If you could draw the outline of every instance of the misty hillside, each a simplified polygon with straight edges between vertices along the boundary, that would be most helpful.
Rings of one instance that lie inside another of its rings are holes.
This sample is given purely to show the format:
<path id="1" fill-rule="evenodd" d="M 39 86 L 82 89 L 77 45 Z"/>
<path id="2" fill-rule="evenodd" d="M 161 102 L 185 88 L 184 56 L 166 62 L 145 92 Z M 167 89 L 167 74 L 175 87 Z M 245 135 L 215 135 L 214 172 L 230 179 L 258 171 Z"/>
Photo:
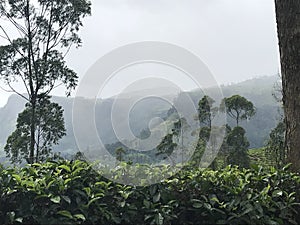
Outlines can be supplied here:
<path id="1" fill-rule="evenodd" d="M 275 76 L 251 79 L 240 83 L 222 86 L 224 97 L 228 97 L 235 94 L 239 94 L 245 97 L 249 100 L 253 102 L 257 110 L 256 115 L 249 121 L 244 121 L 240 124 L 246 129 L 248 138 L 252 147 L 259 147 L 263 146 L 268 137 L 270 130 L 275 127 L 280 117 L 280 104 L 276 102 L 272 94 L 274 91 L 274 86 L 279 78 Z M 139 137 L 142 131 L 146 129 L 151 119 L 155 117 L 166 118 L 168 111 L 171 107 L 170 104 L 157 98 L 147 98 L 134 105 L 129 114 L 129 124 L 132 131 L 135 136 Z M 22 111 L 25 103 L 23 99 L 16 95 L 12 95 L 5 106 L 0 109 L 0 125 L 1 129 L 0 138 L 0 156 L 3 161 L 5 154 L 3 150 L 6 140 L 9 135 L 14 129 L 15 123 L 18 113 Z M 110 119 L 113 104 L 115 100 L 114 97 L 109 99 L 98 100 L 95 106 L 95 121 L 99 136 L 104 144 L 112 144 L 118 141 L 113 129 Z M 60 145 L 54 147 L 54 150 L 60 152 L 64 155 L 71 155 L 78 151 L 73 131 L 72 122 L 72 106 L 74 99 L 61 97 L 53 97 L 52 100 L 60 104 L 64 109 L 65 124 L 67 131 L 67 135 L 60 141 Z M 203 96 L 203 92 L 199 90 L 177 95 L 170 93 L 170 95 L 173 95 L 174 101 L 180 104 L 184 104 L 181 100 L 183 95 L 189 94 L 196 104 Z M 126 95 L 119 97 L 118 101 L 120 103 L 120 115 L 124 112 L 130 101 L 128 92 Z M 94 104 L 93 100 L 79 99 L 82 104 L 82 115 L 80 123 L 85 126 L 86 117 L 84 111 L 84 104 Z M 93 148 L 93 142 L 84 139 L 86 148 L 87 149 Z M 121 129 L 126 126 L 126 121 L 119 120 Z M 228 123 L 233 124 L 232 120 L 228 117 Z"/>

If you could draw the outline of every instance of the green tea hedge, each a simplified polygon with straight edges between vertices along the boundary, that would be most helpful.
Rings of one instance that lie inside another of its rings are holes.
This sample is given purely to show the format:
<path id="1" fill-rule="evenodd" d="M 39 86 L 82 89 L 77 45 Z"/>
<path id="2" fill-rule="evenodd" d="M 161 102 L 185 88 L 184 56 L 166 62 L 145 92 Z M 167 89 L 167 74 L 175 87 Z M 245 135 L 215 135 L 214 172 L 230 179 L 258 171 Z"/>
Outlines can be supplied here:
<path id="1" fill-rule="evenodd" d="M 228 167 L 219 171 L 214 171 L 207 169 L 203 170 L 191 167 L 186 167 L 172 177 L 154 185 L 141 187 L 125 185 L 114 183 L 104 177 L 89 164 L 81 161 L 70 162 L 66 161 L 41 163 L 18 169 L 14 168 L 6 169 L 0 166 L 0 224 L 167 224 L 297 224 L 299 209 L 299 197 L 300 177 L 295 174 L 288 172 L 287 168 L 278 171 L 273 168 L 265 169 L 261 167 L 255 167 L 241 170 L 236 167 Z M 122 165 L 117 169 L 124 172 L 115 171 L 116 175 L 123 176 L 126 165 Z M 149 174 L 149 176 L 160 176 L 159 170 L 156 174 Z M 125 176 L 133 176 L 131 173 Z"/>

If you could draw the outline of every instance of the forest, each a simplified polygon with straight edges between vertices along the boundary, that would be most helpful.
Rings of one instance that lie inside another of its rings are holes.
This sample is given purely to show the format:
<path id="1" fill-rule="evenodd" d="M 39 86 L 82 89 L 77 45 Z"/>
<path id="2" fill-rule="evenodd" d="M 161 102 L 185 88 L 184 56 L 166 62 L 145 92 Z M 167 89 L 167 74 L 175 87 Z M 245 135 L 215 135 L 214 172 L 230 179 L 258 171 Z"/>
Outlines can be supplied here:
<path id="1" fill-rule="evenodd" d="M 4 107 L 0 111 L 0 224 L 156 224 L 161 225 L 184 224 L 300 224 L 300 101 L 299 97 L 300 73 L 299 51 L 300 47 L 300 4 L 298 0 L 275 0 L 275 6 L 280 55 L 281 69 L 278 75 L 261 77 L 234 84 L 182 92 L 165 94 L 167 98 L 172 98 L 172 103 L 149 97 L 135 103 L 128 115 L 126 107 L 131 104 L 131 98 L 142 93 L 136 92 L 114 98 L 92 100 L 81 97 L 69 97 L 79 83 L 79 77 L 76 72 L 68 67 L 66 57 L 72 46 L 81 47 L 82 41 L 80 34 L 84 20 L 92 14 L 92 3 L 87 0 L 73 0 L 35 1 L 25 0 L 11 1 L 1 0 L 0 5 L 0 17 L 17 30 L 18 37 L 12 36 L 4 24 L 0 24 L 0 37 L 6 42 L 0 45 L 0 79 L 7 92 L 13 93 Z M 57 87 L 64 88 L 66 97 L 58 97 L 51 95 Z M 75 136 L 77 130 L 90 131 L 82 137 Z M 120 103 L 115 118 L 115 102 Z M 156 93 L 165 91 L 164 88 L 151 90 Z M 95 117 L 92 126 L 89 121 L 91 114 Z M 80 120 L 74 122 L 74 115 L 80 115 Z M 80 107 L 74 114 L 74 107 L 77 103 Z M 100 146 L 94 137 L 95 128 Z M 195 111 L 188 110 L 191 103 Z M 92 105 L 94 109 L 93 115 L 89 110 Z M 19 91 L 20 84 L 25 91 Z M 217 95 L 220 90 L 223 97 Z M 124 115 L 129 118 L 125 122 Z"/>

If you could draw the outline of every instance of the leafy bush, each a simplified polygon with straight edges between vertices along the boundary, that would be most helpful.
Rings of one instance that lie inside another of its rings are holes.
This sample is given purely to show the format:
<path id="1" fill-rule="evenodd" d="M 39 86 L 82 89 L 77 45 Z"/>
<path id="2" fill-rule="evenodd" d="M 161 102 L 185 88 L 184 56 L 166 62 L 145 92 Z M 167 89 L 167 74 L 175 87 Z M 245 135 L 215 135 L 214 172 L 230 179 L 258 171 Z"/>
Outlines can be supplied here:
<path id="1" fill-rule="evenodd" d="M 299 199 L 300 176 L 289 172 L 285 169 L 280 171 L 273 168 L 267 170 L 257 166 L 250 169 L 241 169 L 229 166 L 222 170 L 216 171 L 207 169 L 203 170 L 191 167 L 186 167 L 170 178 L 160 183 L 147 186 L 131 186 L 114 183 L 102 176 L 100 172 L 95 171 L 92 166 L 85 162 L 79 161 L 70 162 L 66 161 L 48 162 L 44 164 L 34 164 L 21 169 L 13 168 L 6 169 L 0 166 L 0 224 L 168 224 L 297 224 L 297 218 Z M 134 177 L 134 174 L 124 174 L 126 164 L 122 164 L 117 171 L 114 171 L 114 176 Z M 150 178 L 162 175 L 158 170 L 153 174 L 149 174 Z M 161 170 L 166 171 L 164 166 Z"/>

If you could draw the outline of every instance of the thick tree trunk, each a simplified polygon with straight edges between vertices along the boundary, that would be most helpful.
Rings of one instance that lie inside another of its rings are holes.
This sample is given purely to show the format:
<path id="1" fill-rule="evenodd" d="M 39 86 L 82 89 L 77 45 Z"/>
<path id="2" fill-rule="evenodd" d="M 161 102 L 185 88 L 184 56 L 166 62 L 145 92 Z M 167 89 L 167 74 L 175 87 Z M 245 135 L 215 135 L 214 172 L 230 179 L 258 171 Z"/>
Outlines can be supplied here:
<path id="1" fill-rule="evenodd" d="M 300 0 L 275 0 L 276 8 L 276 14 L 281 62 L 281 67 L 283 91 L 283 101 L 285 113 L 286 131 L 286 145 L 288 157 L 288 162 L 292 162 L 292 171 L 300 171 Z"/>

